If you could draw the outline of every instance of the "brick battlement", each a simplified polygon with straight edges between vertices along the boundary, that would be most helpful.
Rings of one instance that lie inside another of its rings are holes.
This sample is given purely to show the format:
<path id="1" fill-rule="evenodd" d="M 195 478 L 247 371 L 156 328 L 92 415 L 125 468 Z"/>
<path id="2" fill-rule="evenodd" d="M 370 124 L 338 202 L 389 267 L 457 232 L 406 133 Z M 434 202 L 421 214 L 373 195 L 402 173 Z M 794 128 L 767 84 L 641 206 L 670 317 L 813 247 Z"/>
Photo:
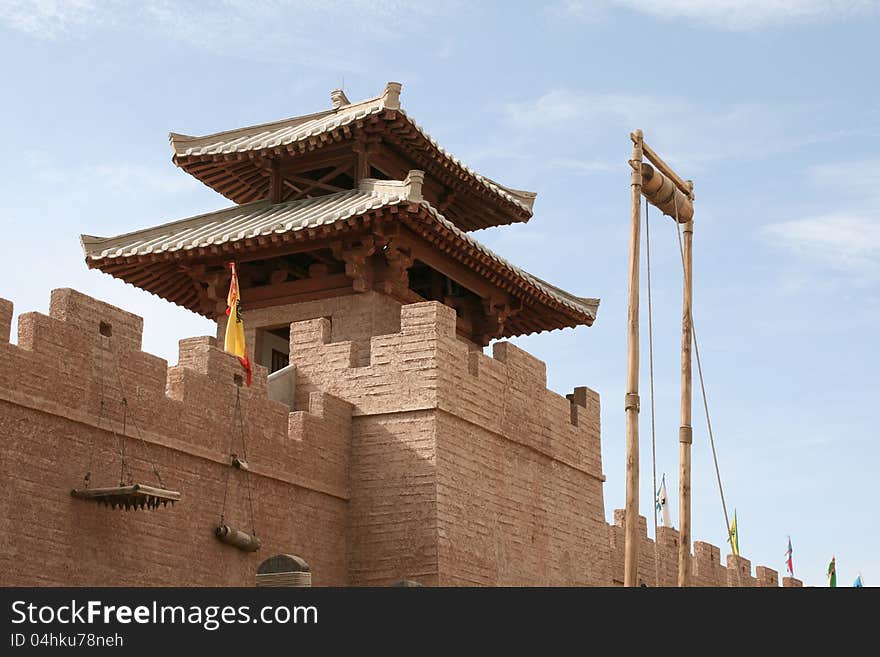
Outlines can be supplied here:
<path id="1" fill-rule="evenodd" d="M 0 387 L 30 397 L 34 406 L 42 400 L 78 413 L 78 417 L 94 416 L 90 424 L 98 425 L 103 387 L 105 427 L 109 421 L 121 432 L 124 409 L 128 425 L 127 434 L 136 439 L 135 423 L 149 442 L 168 443 L 203 454 L 214 453 L 221 462 L 229 444 L 236 395 L 240 393 L 242 412 L 246 419 L 246 442 L 255 465 L 264 459 L 276 471 L 302 471 L 303 462 L 327 462 L 329 453 L 337 454 L 331 462 L 343 466 L 350 420 L 349 405 L 324 393 L 313 393 L 303 404 L 309 410 L 288 416 L 289 408 L 267 398 L 267 371 L 259 365 L 254 367 L 251 387 L 238 387 L 244 373 L 237 359 L 219 348 L 214 337 L 195 337 L 179 341 L 179 365 L 168 367 L 165 360 L 140 351 L 143 319 L 67 288 L 52 292 L 49 316 L 30 312 L 20 315 L 17 347 L 6 340 L 0 370 Z M 343 495 L 337 472 L 324 468 L 308 471 Z M 0 308 L 9 309 L 0 319 L 11 316 L 12 305 L 5 301 Z M 337 435 L 336 445 L 328 445 L 327 433 Z M 102 326 L 111 336 L 101 336 Z"/>
<path id="2" fill-rule="evenodd" d="M 435 301 L 405 305 L 374 293 L 258 310 L 248 315 L 250 339 L 258 328 L 290 326 L 290 358 L 296 373 L 294 410 L 268 398 L 266 368 L 254 366 L 252 387 L 239 385 L 244 373 L 236 358 L 223 352 L 214 336 L 181 339 L 177 365 L 141 351 L 143 319 L 69 289 L 53 290 L 49 314 L 25 313 L 18 318 L 18 345 L 10 344 L 12 303 L 0 299 L 0 447 L 7 493 L 0 501 L 0 533 L 11 538 L 0 551 L 0 585 L 252 585 L 257 563 L 273 554 L 299 554 L 311 565 L 315 584 L 388 584 L 408 578 L 432 585 L 611 585 L 623 579 L 623 516 L 612 526 L 605 522 L 598 393 L 581 386 L 565 397 L 546 389 L 546 364 L 507 342 L 495 343 L 490 357 L 456 336 L 455 311 Z M 122 437 L 134 480 L 155 485 L 154 463 L 167 486 L 182 492 L 176 507 L 149 512 L 114 512 L 69 496 L 90 468 L 93 486 L 113 486 L 119 481 Z M 719 548 L 695 541 L 693 571 L 696 585 L 738 585 L 777 586 L 778 573 L 731 556 L 723 566 Z M 211 533 L 221 514 L 234 527 L 257 532 L 264 544 L 259 553 L 244 553 L 216 541 Z M 675 585 L 678 532 L 661 527 L 657 539 L 661 585 Z M 641 519 L 640 578 L 649 585 L 655 582 L 654 546 Z M 247 458 L 251 474 L 230 468 L 230 452 Z M 234 411 L 239 400 L 247 450 L 244 455 Z M 800 586 L 800 581 L 784 578 L 783 586 Z"/>
<path id="3" fill-rule="evenodd" d="M 219 350 L 213 337 L 181 340 L 179 364 L 168 368 L 166 361 L 141 351 L 142 318 L 66 288 L 52 292 L 49 316 L 30 312 L 19 316 L 18 345 L 9 344 L 12 303 L 0 300 L 0 423 L 5 440 L 2 446 L 7 472 L 14 472 L 9 498 L 16 501 L 0 511 L 0 532 L 22 535 L 21 526 L 40 527 L 37 537 L 60 553 L 60 562 L 46 569 L 45 547 L 12 544 L 12 552 L 0 552 L 0 584 L 58 582 L 76 585 L 95 583 L 213 584 L 250 582 L 258 560 L 218 543 L 210 534 L 219 516 L 227 475 L 236 394 L 240 391 L 253 497 L 258 497 L 253 525 L 269 550 L 287 552 L 299 543 L 299 551 L 312 553 L 318 583 L 345 583 L 347 567 L 344 533 L 306 530 L 315 526 L 345 528 L 351 406 L 321 391 L 310 395 L 303 412 L 294 412 L 267 397 L 265 368 L 256 367 L 251 388 L 236 386 L 235 379 L 244 373 L 237 359 Z M 122 524 L 115 514 L 70 497 L 70 489 L 80 484 L 92 460 L 92 486 L 115 486 L 119 476 L 119 436 L 125 436 L 134 481 L 158 485 L 151 464 L 157 463 L 166 485 L 181 491 L 182 501 L 173 509 L 129 515 L 132 524 Z M 227 520 L 251 530 L 243 473 L 235 470 L 229 478 Z M 181 543 L 146 581 L 141 558 L 161 557 L 141 546 L 171 531 Z M 106 573 L 96 564 L 77 565 L 85 551 L 104 551 L 115 545 L 123 553 Z M 299 500 L 299 518 L 291 519 L 284 511 L 286 500 Z M 239 435 L 232 451 L 242 454 Z"/>
<path id="4" fill-rule="evenodd" d="M 717 546 L 696 540 L 692 545 L 691 573 L 693 586 L 734 587 L 779 587 L 778 571 L 762 566 L 756 567 L 754 577 L 751 573 L 751 561 L 741 556 L 727 555 L 725 567 L 721 560 L 721 551 Z M 639 580 L 650 586 L 658 585 L 655 569 L 655 554 L 659 566 L 659 586 L 677 586 L 679 532 L 672 528 L 658 527 L 656 549 L 655 542 L 647 536 L 647 519 L 643 516 L 639 516 L 641 542 L 640 549 Z M 617 508 L 614 512 L 614 523 L 610 528 L 612 546 L 621 558 L 615 560 L 616 565 L 614 581 L 623 584 L 623 554 L 625 523 L 625 511 Z M 799 579 L 785 586 L 803 586 Z"/>
<path id="5" fill-rule="evenodd" d="M 491 358 L 456 337 L 455 310 L 436 302 L 408 304 L 400 309 L 400 332 L 370 338 L 368 360 L 360 358 L 357 341 L 331 342 L 331 320 L 324 318 L 291 323 L 290 354 L 297 367 L 297 404 L 304 402 L 304 397 L 315 389 L 326 390 L 352 404 L 354 416 L 438 409 L 602 479 L 599 440 L 599 395 L 584 386 L 565 398 L 546 388 L 546 364 L 508 342 L 495 342 Z"/>

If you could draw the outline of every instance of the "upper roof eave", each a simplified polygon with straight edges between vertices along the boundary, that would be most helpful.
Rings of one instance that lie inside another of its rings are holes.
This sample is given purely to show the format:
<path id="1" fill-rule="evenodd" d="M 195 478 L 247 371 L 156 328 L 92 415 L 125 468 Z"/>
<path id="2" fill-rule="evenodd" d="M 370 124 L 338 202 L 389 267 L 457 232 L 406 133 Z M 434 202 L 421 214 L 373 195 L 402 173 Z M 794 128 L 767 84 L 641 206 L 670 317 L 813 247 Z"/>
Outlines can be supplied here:
<path id="1" fill-rule="evenodd" d="M 174 162 L 181 167 L 183 161 L 199 161 L 205 158 L 225 157 L 236 157 L 243 154 L 267 151 L 305 141 L 369 116 L 392 110 L 409 122 L 423 141 L 475 182 L 516 207 L 524 216 L 521 220 L 527 220 L 531 217 L 537 193 L 507 187 L 473 170 L 445 149 L 401 108 L 399 98 L 401 87 L 399 83 L 389 82 L 383 94 L 355 103 L 345 104 L 336 108 L 315 113 L 201 136 L 194 136 L 171 132 L 169 136 Z"/>

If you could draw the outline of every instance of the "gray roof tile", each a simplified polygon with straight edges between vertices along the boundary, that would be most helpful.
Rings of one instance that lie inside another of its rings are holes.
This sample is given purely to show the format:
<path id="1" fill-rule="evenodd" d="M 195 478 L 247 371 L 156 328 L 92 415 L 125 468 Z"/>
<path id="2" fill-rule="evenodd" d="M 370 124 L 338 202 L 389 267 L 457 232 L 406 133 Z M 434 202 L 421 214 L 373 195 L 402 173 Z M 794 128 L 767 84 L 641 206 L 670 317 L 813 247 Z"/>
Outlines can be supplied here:
<path id="1" fill-rule="evenodd" d="M 599 300 L 574 296 L 515 266 L 483 245 L 444 217 L 426 201 L 413 198 L 408 187 L 401 182 L 364 180 L 361 189 L 274 205 L 265 200 L 237 206 L 110 238 L 80 236 L 86 258 L 100 267 L 102 262 L 124 257 L 190 250 L 211 245 L 218 245 L 262 235 L 300 231 L 311 227 L 324 226 L 380 208 L 416 201 L 426 209 L 430 216 L 459 239 L 487 256 L 501 266 L 566 307 L 595 319 Z"/>

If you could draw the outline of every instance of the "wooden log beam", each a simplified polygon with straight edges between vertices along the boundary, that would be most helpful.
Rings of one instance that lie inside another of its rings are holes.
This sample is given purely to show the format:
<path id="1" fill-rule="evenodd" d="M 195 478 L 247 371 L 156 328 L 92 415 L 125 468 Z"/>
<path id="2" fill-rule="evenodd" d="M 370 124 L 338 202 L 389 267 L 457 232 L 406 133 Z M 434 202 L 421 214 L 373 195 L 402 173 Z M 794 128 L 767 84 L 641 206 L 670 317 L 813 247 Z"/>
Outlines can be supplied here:
<path id="1" fill-rule="evenodd" d="M 242 287 L 242 298 L 246 300 L 246 306 L 250 307 L 252 303 L 279 298 L 291 298 L 302 294 L 333 290 L 344 288 L 351 289 L 351 279 L 345 274 L 332 274 L 318 278 L 310 278 L 254 287 Z"/>
<path id="2" fill-rule="evenodd" d="M 294 181 L 298 182 L 302 181 L 303 189 L 299 194 L 309 196 L 313 189 L 320 188 L 325 189 L 329 188 L 338 191 L 343 191 L 344 189 L 329 184 L 329 181 L 344 173 L 350 171 L 352 167 L 351 161 L 347 161 L 317 179 L 311 181 L 311 184 L 306 184 L 305 181 L 310 179 L 294 176 Z"/>
<path id="3" fill-rule="evenodd" d="M 694 213 L 693 202 L 689 196 L 680 191 L 672 180 L 646 163 L 641 163 L 641 169 L 643 181 L 642 192 L 646 199 L 665 214 L 671 217 L 680 223 L 685 223 L 692 220 Z"/>
<path id="4" fill-rule="evenodd" d="M 679 190 L 693 200 L 693 189 L 689 182 L 684 180 L 652 149 L 641 138 L 644 156 L 659 170 L 666 176 L 671 179 Z M 635 141 L 634 134 L 630 137 Z"/>
<path id="5" fill-rule="evenodd" d="M 313 189 L 319 189 L 331 192 L 347 191 L 345 188 L 337 186 L 296 175 L 289 175 L 285 178 L 303 187 L 303 195 L 310 196 L 309 192 Z M 348 168 L 348 163 L 345 168 Z"/>

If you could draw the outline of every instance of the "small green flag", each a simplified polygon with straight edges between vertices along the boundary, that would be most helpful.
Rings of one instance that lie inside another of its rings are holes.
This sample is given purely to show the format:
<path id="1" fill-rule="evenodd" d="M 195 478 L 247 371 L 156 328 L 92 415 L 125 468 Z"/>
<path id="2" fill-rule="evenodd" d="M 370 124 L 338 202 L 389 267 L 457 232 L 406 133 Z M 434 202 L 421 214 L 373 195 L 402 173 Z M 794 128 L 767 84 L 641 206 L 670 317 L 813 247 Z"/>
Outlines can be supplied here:
<path id="1" fill-rule="evenodd" d="M 833 556 L 828 568 L 827 575 L 828 577 L 829 587 L 836 587 L 837 584 L 835 558 Z"/>

